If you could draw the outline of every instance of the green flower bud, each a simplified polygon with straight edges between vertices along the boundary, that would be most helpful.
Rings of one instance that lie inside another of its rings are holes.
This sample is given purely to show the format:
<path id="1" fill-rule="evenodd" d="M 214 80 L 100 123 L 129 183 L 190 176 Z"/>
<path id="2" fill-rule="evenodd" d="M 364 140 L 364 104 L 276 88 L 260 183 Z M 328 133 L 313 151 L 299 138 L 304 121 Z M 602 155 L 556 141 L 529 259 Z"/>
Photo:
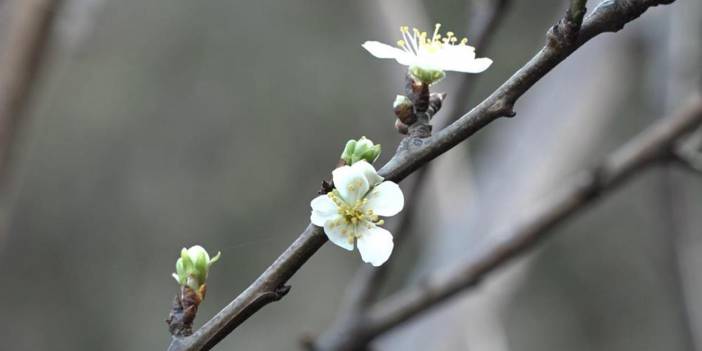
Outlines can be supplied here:
<path id="1" fill-rule="evenodd" d="M 198 245 L 195 245 L 188 249 L 184 248 L 181 251 L 180 257 L 176 263 L 176 273 L 173 273 L 173 276 L 180 285 L 187 286 L 196 291 L 199 291 L 200 287 L 205 284 L 208 275 L 209 269 L 220 257 L 222 253 L 218 253 L 215 257 L 211 258 L 205 249 Z"/>
<path id="2" fill-rule="evenodd" d="M 432 69 L 414 65 L 409 67 L 409 71 L 412 77 L 425 84 L 430 85 L 439 81 L 445 77 L 445 71 L 438 69 Z"/>
<path id="3" fill-rule="evenodd" d="M 359 140 L 349 140 L 346 145 L 342 153 L 341 158 L 348 165 L 350 165 L 361 160 L 365 160 L 370 163 L 373 163 L 379 156 L 381 152 L 381 147 L 379 144 L 375 144 L 370 140 L 362 136 Z"/>
<path id="4" fill-rule="evenodd" d="M 354 152 L 356 145 L 357 141 L 352 139 L 347 142 L 345 147 L 340 158 L 346 162 L 346 164 L 350 165 L 351 163 L 352 156 Z"/>

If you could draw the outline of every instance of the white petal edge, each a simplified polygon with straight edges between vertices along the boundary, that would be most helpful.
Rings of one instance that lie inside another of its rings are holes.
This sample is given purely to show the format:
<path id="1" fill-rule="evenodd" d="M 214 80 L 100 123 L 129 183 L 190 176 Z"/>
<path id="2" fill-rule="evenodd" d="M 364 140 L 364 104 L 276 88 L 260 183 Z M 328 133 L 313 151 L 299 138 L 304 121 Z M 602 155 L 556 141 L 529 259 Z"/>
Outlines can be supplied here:
<path id="1" fill-rule="evenodd" d="M 338 214 L 338 210 L 336 206 L 332 200 L 326 195 L 321 195 L 312 200 L 310 204 L 312 208 L 310 219 L 313 224 L 318 226 L 323 227 L 327 220 L 334 219 Z"/>
<path id="2" fill-rule="evenodd" d="M 332 172 L 332 175 L 335 187 L 344 201 L 348 204 L 353 205 L 358 200 L 362 198 L 369 190 L 369 184 L 364 174 L 357 168 L 353 168 L 350 166 L 344 166 L 336 169 Z"/>
<path id="3" fill-rule="evenodd" d="M 446 70 L 468 73 L 480 73 L 486 70 L 490 67 L 493 62 L 490 58 L 479 58 L 470 61 L 464 62 L 456 63 L 449 68 L 446 68 Z"/>
<path id="4" fill-rule="evenodd" d="M 378 58 L 385 59 L 396 59 L 407 54 L 404 50 L 382 43 L 375 41 L 367 41 L 361 45 L 366 50 L 372 55 Z"/>
<path id="5" fill-rule="evenodd" d="M 392 234 L 388 231 L 380 227 L 373 226 L 360 235 L 357 241 L 357 245 L 363 261 L 369 263 L 374 266 L 379 266 L 386 262 L 392 253 L 394 246 Z"/>
<path id="6" fill-rule="evenodd" d="M 376 170 L 371 164 L 364 160 L 362 160 L 355 163 L 351 166 L 353 168 L 364 175 L 369 184 L 369 187 L 372 187 L 382 182 L 384 178 L 378 175 Z"/>
<path id="7" fill-rule="evenodd" d="M 349 241 L 349 237 L 341 232 L 344 230 L 351 231 L 355 228 L 346 224 L 341 220 L 341 216 L 337 215 L 336 218 L 326 221 L 324 225 L 324 231 L 327 236 L 332 243 L 345 249 L 351 252 L 354 248 L 354 244 L 353 241 Z"/>
<path id="8" fill-rule="evenodd" d="M 378 215 L 385 217 L 394 216 L 402 210 L 404 206 L 404 196 L 401 189 L 396 183 L 389 181 L 384 181 L 371 190 L 366 197 L 369 201 L 364 208 L 373 210 Z"/>
<path id="9" fill-rule="evenodd" d="M 413 64 L 416 60 L 416 56 L 405 51 L 399 48 L 375 41 L 367 41 L 361 46 L 365 49 L 372 55 L 378 58 L 385 59 L 394 59 L 400 64 L 409 66 Z"/>

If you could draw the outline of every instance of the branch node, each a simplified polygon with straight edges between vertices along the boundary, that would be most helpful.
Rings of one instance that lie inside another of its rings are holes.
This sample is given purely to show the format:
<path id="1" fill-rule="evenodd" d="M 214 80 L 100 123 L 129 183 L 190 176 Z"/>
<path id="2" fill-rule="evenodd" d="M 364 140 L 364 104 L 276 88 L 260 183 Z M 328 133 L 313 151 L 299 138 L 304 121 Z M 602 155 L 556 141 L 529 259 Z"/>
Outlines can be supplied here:
<path id="1" fill-rule="evenodd" d="M 291 289 L 291 285 L 285 285 L 285 284 L 280 286 L 273 291 L 274 294 L 273 301 L 277 301 L 281 299 L 286 295 L 288 294 Z"/>
<path id="2" fill-rule="evenodd" d="M 680 148 L 681 149 L 672 150 L 671 154 L 676 163 L 681 166 L 687 170 L 699 175 L 702 175 L 702 153 Z"/>
<path id="3" fill-rule="evenodd" d="M 429 99 L 429 104 L 427 112 L 428 116 L 429 114 L 429 119 L 433 118 L 434 115 L 441 109 L 443 102 L 446 98 L 447 97 L 447 93 L 443 92 L 441 93 L 431 93 Z"/>
<path id="4" fill-rule="evenodd" d="M 505 97 L 496 100 L 493 105 L 489 109 L 489 113 L 493 114 L 499 117 L 506 117 L 511 118 L 517 115 L 513 109 L 514 105 L 514 100 Z"/>
<path id="5" fill-rule="evenodd" d="M 575 46 L 580 26 L 568 19 L 569 15 L 567 11 L 566 17 L 565 17 L 560 20 L 547 31 L 546 37 L 547 39 L 546 46 L 559 52 L 562 52 Z"/>
<path id="6" fill-rule="evenodd" d="M 428 84 L 415 80 L 408 72 L 405 82 L 405 92 L 408 98 L 411 103 L 395 106 L 395 113 L 398 118 L 395 122 L 395 127 L 402 135 L 408 135 L 413 138 L 427 138 L 431 136 L 432 131 L 432 127 L 429 123 L 434 114 L 440 109 L 443 101 L 446 97 L 446 93 L 440 93 L 430 94 Z"/>
<path id="7" fill-rule="evenodd" d="M 702 129 L 698 129 L 682 141 L 671 146 L 669 150 L 669 158 L 687 170 L 697 174 L 702 175 Z"/>
<path id="8" fill-rule="evenodd" d="M 192 334 L 192 325 L 196 316 L 199 304 L 201 303 L 201 298 L 194 290 L 187 286 L 181 286 L 179 291 L 175 296 L 169 316 L 166 322 L 169 326 L 169 331 L 173 336 L 180 337 L 185 337 Z"/>
<path id="9" fill-rule="evenodd" d="M 431 137 L 432 133 L 432 126 L 428 124 L 422 123 L 416 123 L 409 127 L 409 137 L 413 139 L 419 139 L 423 139 Z M 415 140 L 414 143 L 417 144 L 417 141 Z"/>
<path id="10" fill-rule="evenodd" d="M 319 194 L 317 195 L 324 195 L 330 192 L 334 189 L 334 185 L 332 180 L 322 180 L 322 183 L 320 188 L 317 193 Z"/>

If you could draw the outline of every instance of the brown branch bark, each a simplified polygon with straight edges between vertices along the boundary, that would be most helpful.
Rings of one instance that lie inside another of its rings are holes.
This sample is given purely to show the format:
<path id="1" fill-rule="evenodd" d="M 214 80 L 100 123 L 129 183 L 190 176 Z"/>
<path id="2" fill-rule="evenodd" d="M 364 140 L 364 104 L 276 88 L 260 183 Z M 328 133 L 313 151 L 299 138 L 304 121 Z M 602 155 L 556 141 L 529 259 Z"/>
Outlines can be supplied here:
<path id="1" fill-rule="evenodd" d="M 43 62 L 48 45 L 52 25 L 60 4 L 61 0 L 17 0 L 9 4 L 14 13 L 10 22 L 9 35 L 0 60 L 0 183 L 4 180 L 7 175 L 8 164 L 18 128 L 31 98 L 32 92 Z"/>
<path id="2" fill-rule="evenodd" d="M 675 0 L 609 0 L 603 2 L 584 21 L 576 39 L 563 33 L 568 33 L 567 24 L 561 21 L 549 30 L 546 45 L 528 62 L 485 100 L 450 126 L 428 138 L 406 137 L 401 143 L 394 157 L 379 170 L 379 174 L 389 180 L 399 182 L 414 171 L 458 144 L 498 118 L 514 116 L 513 107 L 517 99 L 539 80 L 580 46 L 601 33 L 618 31 L 627 23 L 637 18 L 650 7 L 670 3 Z M 250 286 L 202 327 L 189 337 L 175 337 L 169 347 L 169 351 L 200 350 L 209 350 L 241 323 L 263 306 L 282 297 L 278 292 L 296 271 L 327 241 L 322 229 L 310 224 L 288 249 Z"/>
<path id="3" fill-rule="evenodd" d="M 503 239 L 492 247 L 482 250 L 482 255 L 450 271 L 434 275 L 417 287 L 403 291 L 378 303 L 371 309 L 365 322 L 364 337 L 369 340 L 435 306 L 462 291 L 479 283 L 482 278 L 532 247 L 543 239 L 552 229 L 626 180 L 643 168 L 668 158 L 670 149 L 678 138 L 686 134 L 702 123 L 702 98 L 697 96 L 674 116 L 658 122 L 618 150 L 596 167 L 580 175 L 558 196 L 549 202 L 540 206 L 533 214 L 498 236 Z"/>

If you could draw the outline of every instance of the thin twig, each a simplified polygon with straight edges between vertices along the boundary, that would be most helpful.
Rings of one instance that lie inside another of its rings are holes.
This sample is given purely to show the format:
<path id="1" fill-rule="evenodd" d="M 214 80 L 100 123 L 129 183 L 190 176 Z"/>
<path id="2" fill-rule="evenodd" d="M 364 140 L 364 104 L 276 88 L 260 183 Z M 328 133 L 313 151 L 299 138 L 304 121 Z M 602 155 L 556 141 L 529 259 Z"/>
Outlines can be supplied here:
<path id="1" fill-rule="evenodd" d="M 513 107 L 518 98 L 522 95 L 553 68 L 586 42 L 601 33 L 618 31 L 627 23 L 637 18 L 650 7 L 673 2 L 675 0 L 610 0 L 602 2 L 585 20 L 576 41 L 564 35 L 567 31 L 561 21 L 549 30 L 546 44 L 530 61 L 480 104 L 451 125 L 428 138 L 406 137 L 401 143 L 394 157 L 377 172 L 386 179 L 398 182 L 416 170 L 469 137 L 496 119 L 515 116 Z M 278 292 L 299 268 L 327 241 L 322 229 L 310 224 L 288 249 L 258 278 L 247 289 L 192 335 L 188 337 L 174 337 L 169 351 L 200 350 L 209 350 L 234 329 L 263 306 L 282 297 Z"/>
<path id="2" fill-rule="evenodd" d="M 9 36 L 0 61 L 0 181 L 4 180 L 7 175 L 9 161 L 19 125 L 27 108 L 39 73 L 45 58 L 52 26 L 61 1 L 57 0 L 17 0 L 9 4 L 14 12 L 10 24 Z"/>
<path id="3" fill-rule="evenodd" d="M 402 323 L 435 306 L 462 291 L 477 284 L 485 276 L 526 251 L 544 238 L 552 229 L 632 176 L 638 171 L 666 158 L 669 150 L 678 138 L 684 135 L 702 123 L 702 98 L 697 96 L 674 116 L 658 122 L 618 150 L 596 167 L 580 175 L 557 197 L 536 209 L 529 217 L 497 236 L 501 241 L 484 250 L 479 250 L 482 254 L 470 261 L 450 271 L 431 276 L 418 286 L 389 297 L 378 303 L 371 309 L 365 322 L 366 328 L 364 337 L 370 339 Z"/>

